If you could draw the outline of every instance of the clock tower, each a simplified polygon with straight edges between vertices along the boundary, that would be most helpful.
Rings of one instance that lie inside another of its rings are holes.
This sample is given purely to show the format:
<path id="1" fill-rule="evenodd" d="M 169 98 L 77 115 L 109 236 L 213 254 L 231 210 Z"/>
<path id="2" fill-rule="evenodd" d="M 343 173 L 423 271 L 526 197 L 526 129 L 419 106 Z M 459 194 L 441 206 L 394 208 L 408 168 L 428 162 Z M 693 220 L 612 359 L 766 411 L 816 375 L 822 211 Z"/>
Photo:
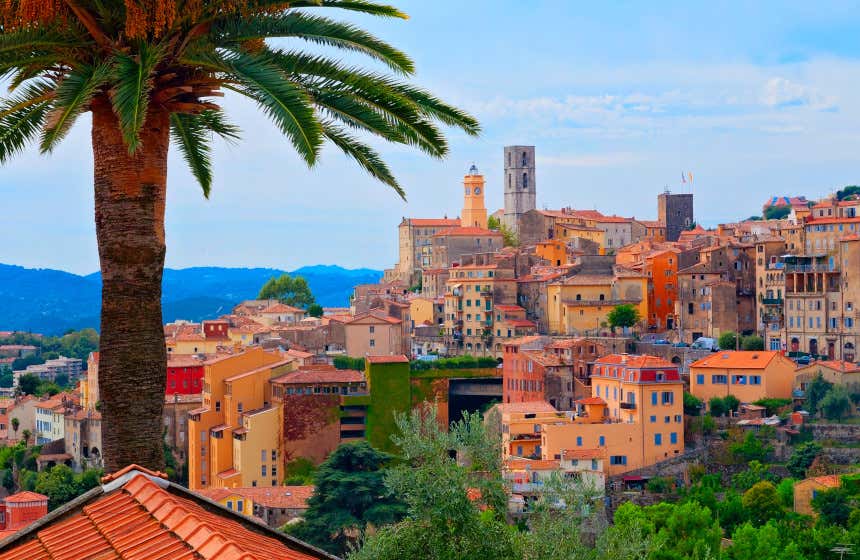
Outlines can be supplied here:
<path id="1" fill-rule="evenodd" d="M 485 183 L 484 178 L 478 171 L 477 167 L 473 164 L 470 168 L 468 173 L 464 178 L 464 204 L 461 216 L 461 227 L 475 227 L 486 229 L 487 227 L 488 214 L 484 202 L 484 189 Z"/>

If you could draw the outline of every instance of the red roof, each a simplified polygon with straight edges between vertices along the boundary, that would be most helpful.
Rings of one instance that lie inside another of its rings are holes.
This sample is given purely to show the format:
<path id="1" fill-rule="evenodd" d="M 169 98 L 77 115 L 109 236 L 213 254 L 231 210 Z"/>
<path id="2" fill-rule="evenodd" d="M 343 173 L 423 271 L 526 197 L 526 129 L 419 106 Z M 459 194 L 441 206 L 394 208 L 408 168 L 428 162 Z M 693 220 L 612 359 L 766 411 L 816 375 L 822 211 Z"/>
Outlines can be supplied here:
<path id="1" fill-rule="evenodd" d="M 604 450 L 598 448 L 596 449 L 582 449 L 562 450 L 562 457 L 565 459 L 592 459 L 603 458 L 605 454 Z"/>
<path id="2" fill-rule="evenodd" d="M 285 384 L 333 383 L 360 383 L 365 381 L 363 372 L 345 369 L 341 370 L 333 368 L 310 367 L 308 368 L 301 368 L 278 377 L 271 380 L 272 383 Z"/>
<path id="3" fill-rule="evenodd" d="M 301 309 L 281 303 L 277 303 L 268 307 L 259 313 L 305 313 L 305 311 Z"/>
<path id="4" fill-rule="evenodd" d="M 44 495 L 28 491 L 23 491 L 6 497 L 4 501 L 7 503 L 20 503 L 37 502 L 48 501 L 48 497 Z"/>
<path id="5" fill-rule="evenodd" d="M 255 505 L 272 508 L 297 509 L 307 509 L 307 502 L 313 493 L 315 487 L 311 485 L 299 486 L 257 487 L 222 488 L 201 490 L 197 493 L 216 501 L 223 499 L 231 495 L 238 495 L 252 500 Z"/>
<path id="6" fill-rule="evenodd" d="M 136 471 L 120 488 L 102 487 L 104 492 L 75 503 L 68 511 L 58 510 L 44 518 L 34 529 L 20 531 L 11 541 L 6 541 L 0 560 L 104 559 L 223 560 L 266 560 L 270 559 L 301 560 L 332 557 L 288 536 L 279 534 L 235 513 L 209 505 L 191 493 L 164 481 L 157 482 Z"/>
<path id="7" fill-rule="evenodd" d="M 501 237 L 504 235 L 499 231 L 476 227 L 458 227 L 454 228 L 450 228 L 437 232 L 433 237 L 454 236 L 488 236 Z"/>
<path id="8" fill-rule="evenodd" d="M 523 307 L 516 305 L 505 305 L 501 304 L 499 305 L 495 305 L 494 308 L 501 311 L 520 311 L 525 312 L 525 309 Z"/>
<path id="9" fill-rule="evenodd" d="M 455 227 L 460 225 L 460 219 L 430 219 L 410 218 L 409 222 L 412 226 L 427 227 Z"/>
<path id="10" fill-rule="evenodd" d="M 594 363 L 598 364 L 623 365 L 628 368 L 639 369 L 649 367 L 677 369 L 677 366 L 666 360 L 655 356 L 641 355 L 612 354 L 600 358 Z"/>
<path id="11" fill-rule="evenodd" d="M 590 397 L 582 399 L 576 401 L 576 402 L 585 405 L 606 405 L 606 402 L 602 398 L 598 397 Z"/>
<path id="12" fill-rule="evenodd" d="M 367 356 L 366 361 L 372 364 L 389 363 L 408 363 L 409 359 L 404 355 L 392 355 L 388 356 Z"/>

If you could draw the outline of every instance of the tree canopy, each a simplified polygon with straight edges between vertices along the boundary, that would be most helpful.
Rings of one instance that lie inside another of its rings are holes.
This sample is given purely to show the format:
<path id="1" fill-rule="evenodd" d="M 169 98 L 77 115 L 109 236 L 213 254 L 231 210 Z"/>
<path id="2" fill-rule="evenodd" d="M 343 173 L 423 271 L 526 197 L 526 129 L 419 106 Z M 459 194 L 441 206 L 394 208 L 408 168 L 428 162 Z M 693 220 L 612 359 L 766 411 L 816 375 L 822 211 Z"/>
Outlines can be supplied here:
<path id="1" fill-rule="evenodd" d="M 300 276 L 292 277 L 286 273 L 276 278 L 270 278 L 262 287 L 258 296 L 259 299 L 275 299 L 287 305 L 307 309 L 315 303 L 315 299 L 305 279 Z"/>
<path id="2" fill-rule="evenodd" d="M 607 317 L 610 327 L 614 328 L 618 327 L 627 328 L 635 326 L 641 319 L 639 311 L 637 307 L 631 304 L 622 304 L 617 306 L 616 306 L 609 312 Z"/>

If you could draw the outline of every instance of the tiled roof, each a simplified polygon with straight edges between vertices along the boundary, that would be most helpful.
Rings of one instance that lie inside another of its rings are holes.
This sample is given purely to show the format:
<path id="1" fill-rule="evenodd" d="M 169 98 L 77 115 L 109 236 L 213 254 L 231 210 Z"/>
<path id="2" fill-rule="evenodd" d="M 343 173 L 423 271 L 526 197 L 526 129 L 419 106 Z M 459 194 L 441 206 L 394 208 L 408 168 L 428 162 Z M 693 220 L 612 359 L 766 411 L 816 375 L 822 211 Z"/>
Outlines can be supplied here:
<path id="1" fill-rule="evenodd" d="M 560 357 L 553 353 L 545 353 L 539 350 L 527 350 L 522 352 L 522 355 L 534 361 L 543 366 L 558 366 L 563 365 Z"/>
<path id="2" fill-rule="evenodd" d="M 836 488 L 841 486 L 841 477 L 838 475 L 823 475 L 825 476 L 814 477 L 801 481 L 797 482 L 800 483 L 808 481 L 812 481 L 820 485 L 825 486 L 831 488 Z"/>
<path id="3" fill-rule="evenodd" d="M 256 487 L 222 488 L 197 491 L 201 495 L 214 500 L 221 500 L 231 495 L 238 495 L 253 501 L 255 505 L 272 508 L 297 509 L 306 509 L 308 500 L 314 492 L 314 486 L 310 485 L 300 486 Z"/>
<path id="4" fill-rule="evenodd" d="M 606 455 L 603 449 L 596 448 L 594 449 L 580 449 L 562 450 L 562 457 L 565 459 L 593 459 L 602 458 Z"/>
<path id="5" fill-rule="evenodd" d="M 427 227 L 455 227 L 460 225 L 460 219 L 432 219 L 410 218 L 409 222 L 412 226 Z"/>
<path id="6" fill-rule="evenodd" d="M 536 329 L 536 324 L 532 321 L 527 320 L 523 319 L 513 319 L 511 320 L 503 320 L 503 322 L 512 326 L 517 327 L 535 327 Z"/>
<path id="7" fill-rule="evenodd" d="M 555 460 L 536 460 L 520 458 L 510 458 L 505 461 L 504 466 L 505 469 L 518 471 L 523 470 L 555 470 L 559 469 L 559 461 Z"/>
<path id="8" fill-rule="evenodd" d="M 721 351 L 694 362 L 689 366 L 692 368 L 745 369 L 766 369 L 780 352 L 776 351 Z"/>
<path id="9" fill-rule="evenodd" d="M 269 314 L 274 313 L 304 313 L 304 310 L 291 306 L 281 303 L 277 303 L 270 306 L 260 312 L 261 313 Z"/>
<path id="10" fill-rule="evenodd" d="M 851 373 L 860 372 L 860 364 L 844 361 L 831 361 L 828 360 L 824 361 L 819 361 L 814 363 L 813 365 L 817 365 L 825 367 L 845 373 Z"/>
<path id="11" fill-rule="evenodd" d="M 566 285 L 611 285 L 613 281 L 613 275 L 578 274 L 561 280 L 561 284 Z"/>
<path id="12" fill-rule="evenodd" d="M 500 403 L 495 405 L 500 413 L 523 413 L 554 412 L 558 411 L 549 403 L 541 400 L 542 401 L 537 401 L 514 403 Z"/>
<path id="13" fill-rule="evenodd" d="M 523 307 L 516 305 L 505 305 L 501 304 L 499 305 L 495 305 L 494 308 L 501 311 L 520 311 L 525 312 L 525 309 Z"/>
<path id="14" fill-rule="evenodd" d="M 48 497 L 38 493 L 27 491 L 22 491 L 6 497 L 4 501 L 7 503 L 22 503 L 37 502 L 48 501 Z"/>
<path id="15" fill-rule="evenodd" d="M 433 237 L 460 236 L 486 236 L 501 237 L 504 235 L 499 231 L 476 227 L 457 227 L 453 228 L 449 228 L 438 232 Z"/>
<path id="16" fill-rule="evenodd" d="M 360 314 L 354 317 L 350 320 L 345 322 L 348 324 L 355 323 L 367 319 L 374 319 L 378 321 L 387 323 L 392 324 L 400 324 L 402 321 L 399 319 L 380 313 L 373 311 Z"/>
<path id="17" fill-rule="evenodd" d="M 266 560 L 270 559 L 301 560 L 333 557 L 302 542 L 266 528 L 261 524 L 208 502 L 201 497 L 160 479 L 135 471 L 127 473 L 128 479 L 121 478 L 89 492 L 3 542 L 0 560 L 66 560 L 79 559 L 104 560 L 115 559 L 138 560 Z"/>
<path id="18" fill-rule="evenodd" d="M 366 361 L 373 364 L 386 363 L 408 363 L 409 359 L 404 355 L 399 355 L 366 356 Z"/>
<path id="19" fill-rule="evenodd" d="M 341 370 L 331 367 L 325 368 L 310 366 L 312 367 L 302 368 L 285 374 L 271 380 L 272 383 L 283 384 L 331 383 L 360 383 L 365 381 L 364 373 L 356 370 Z"/>
<path id="20" fill-rule="evenodd" d="M 602 398 L 598 397 L 588 397 L 576 401 L 577 403 L 585 405 L 601 405 L 605 406 L 607 404 Z"/>
<path id="21" fill-rule="evenodd" d="M 611 354 L 600 358 L 595 362 L 596 364 L 623 365 L 628 368 L 640 369 L 643 368 L 668 368 L 677 369 L 676 365 L 662 358 L 654 356 L 642 355 Z"/>

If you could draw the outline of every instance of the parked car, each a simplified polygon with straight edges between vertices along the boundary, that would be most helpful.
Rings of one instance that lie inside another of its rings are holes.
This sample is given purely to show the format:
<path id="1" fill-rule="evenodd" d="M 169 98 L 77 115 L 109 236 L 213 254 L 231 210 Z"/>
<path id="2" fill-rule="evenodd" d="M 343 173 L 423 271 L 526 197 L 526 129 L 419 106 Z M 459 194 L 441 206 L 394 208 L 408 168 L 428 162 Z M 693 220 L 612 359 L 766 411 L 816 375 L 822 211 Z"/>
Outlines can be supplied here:
<path id="1" fill-rule="evenodd" d="M 811 357 L 808 355 L 804 355 L 806 356 L 802 356 L 795 358 L 795 362 L 799 365 L 809 365 L 811 361 Z"/>
<path id="2" fill-rule="evenodd" d="M 720 350 L 717 340 L 713 338 L 705 337 L 700 337 L 694 341 L 691 347 L 695 349 L 706 349 L 715 352 Z"/>
<path id="3" fill-rule="evenodd" d="M 658 339 L 654 341 L 653 344 L 658 345 L 668 345 L 671 343 L 666 339 Z"/>
<path id="4" fill-rule="evenodd" d="M 690 345 L 684 342 L 677 342 L 672 345 L 672 346 L 678 348 L 685 348 L 690 346 Z"/>

